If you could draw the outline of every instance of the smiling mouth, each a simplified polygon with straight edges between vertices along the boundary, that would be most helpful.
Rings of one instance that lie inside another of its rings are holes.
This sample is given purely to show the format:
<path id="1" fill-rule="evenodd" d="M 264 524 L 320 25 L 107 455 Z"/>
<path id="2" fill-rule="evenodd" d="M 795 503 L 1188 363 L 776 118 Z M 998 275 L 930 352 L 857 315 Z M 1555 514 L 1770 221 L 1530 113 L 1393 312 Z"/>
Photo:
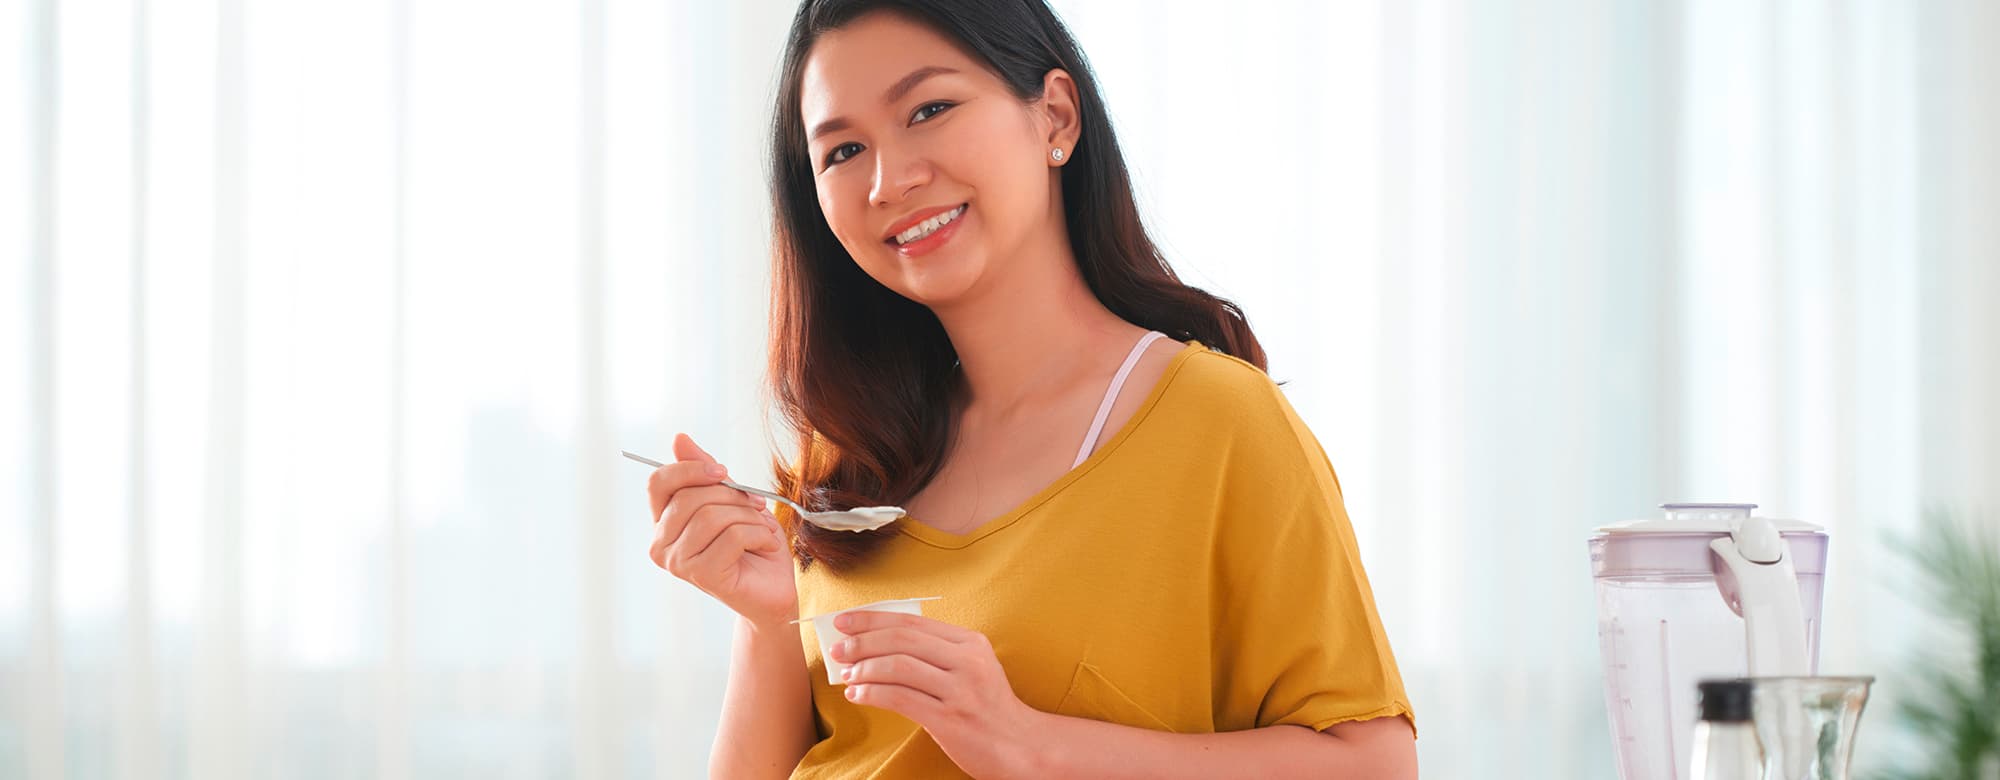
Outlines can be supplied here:
<path id="1" fill-rule="evenodd" d="M 969 209 L 969 204 L 962 204 L 956 208 L 921 222 L 898 234 L 885 242 L 893 246 L 900 247 L 921 241 L 959 219 Z"/>

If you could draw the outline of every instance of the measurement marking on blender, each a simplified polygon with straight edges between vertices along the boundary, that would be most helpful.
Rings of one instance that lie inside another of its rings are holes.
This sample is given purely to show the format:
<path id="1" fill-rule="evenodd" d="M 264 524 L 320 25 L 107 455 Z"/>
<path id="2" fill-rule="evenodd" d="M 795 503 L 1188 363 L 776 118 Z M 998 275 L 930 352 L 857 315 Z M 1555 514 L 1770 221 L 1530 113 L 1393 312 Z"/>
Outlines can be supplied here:
<path id="1" fill-rule="evenodd" d="M 1659 622 L 1659 639 L 1661 666 L 1661 701 L 1670 703 L 1674 701 L 1671 683 L 1671 665 L 1669 656 L 1668 621 L 1662 618 Z M 1674 738 L 1675 721 L 1669 717 L 1660 724 L 1665 728 L 1664 743 L 1667 747 L 1668 769 L 1668 777 L 1680 777 L 1678 747 Z"/>

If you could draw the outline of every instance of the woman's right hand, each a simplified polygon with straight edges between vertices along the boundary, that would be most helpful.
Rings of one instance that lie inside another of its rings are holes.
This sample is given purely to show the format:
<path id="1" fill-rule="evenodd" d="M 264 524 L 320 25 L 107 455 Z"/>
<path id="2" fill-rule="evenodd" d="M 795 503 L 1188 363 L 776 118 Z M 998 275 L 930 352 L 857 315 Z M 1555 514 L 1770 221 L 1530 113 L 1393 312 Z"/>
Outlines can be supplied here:
<path id="1" fill-rule="evenodd" d="M 655 525 L 650 555 L 654 563 L 717 599 L 749 621 L 760 626 L 784 623 L 799 616 L 792 558 L 779 522 L 768 511 L 763 499 L 718 484 L 726 475 L 724 468 L 683 433 L 673 442 L 676 462 L 654 470 L 647 487 Z"/>

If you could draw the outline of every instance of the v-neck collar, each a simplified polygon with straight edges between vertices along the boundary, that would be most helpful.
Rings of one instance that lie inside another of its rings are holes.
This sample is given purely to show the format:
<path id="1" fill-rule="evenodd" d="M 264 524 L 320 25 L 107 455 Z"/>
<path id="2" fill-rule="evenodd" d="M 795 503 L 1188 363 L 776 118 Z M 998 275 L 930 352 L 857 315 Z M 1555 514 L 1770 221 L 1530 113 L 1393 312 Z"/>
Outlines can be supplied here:
<path id="1" fill-rule="evenodd" d="M 923 543 L 946 549 L 961 549 L 1010 526 L 1054 497 L 1110 457 L 1129 436 L 1133 434 L 1156 406 L 1174 377 L 1191 356 L 1208 349 L 1198 341 L 1190 340 L 1171 360 L 1142 403 L 1114 434 L 1086 459 L 1012 509 L 963 534 L 952 533 L 923 524 L 913 516 L 907 516 L 894 525 L 903 534 Z"/>

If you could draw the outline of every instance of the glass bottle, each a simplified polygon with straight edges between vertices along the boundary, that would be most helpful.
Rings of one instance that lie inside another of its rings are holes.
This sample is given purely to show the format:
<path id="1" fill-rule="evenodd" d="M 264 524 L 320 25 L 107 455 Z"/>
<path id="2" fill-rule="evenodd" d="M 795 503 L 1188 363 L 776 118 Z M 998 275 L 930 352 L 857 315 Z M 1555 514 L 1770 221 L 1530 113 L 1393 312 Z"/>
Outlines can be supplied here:
<path id="1" fill-rule="evenodd" d="M 1698 684 L 1700 717 L 1694 733 L 1690 780 L 1756 780 L 1761 777 L 1763 752 L 1752 718 L 1752 684 L 1749 679 L 1706 680 Z"/>

